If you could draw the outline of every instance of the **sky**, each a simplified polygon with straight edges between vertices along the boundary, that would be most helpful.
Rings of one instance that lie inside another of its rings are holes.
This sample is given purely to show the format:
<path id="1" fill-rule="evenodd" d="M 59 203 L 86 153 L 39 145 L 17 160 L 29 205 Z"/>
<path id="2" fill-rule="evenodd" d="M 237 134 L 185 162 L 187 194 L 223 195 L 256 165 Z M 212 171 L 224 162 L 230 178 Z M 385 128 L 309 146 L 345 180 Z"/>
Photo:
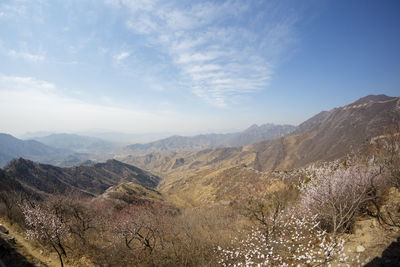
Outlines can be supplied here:
<path id="1" fill-rule="evenodd" d="M 191 134 L 242 130 L 253 124 L 271 123 L 296 125 L 321 111 L 348 104 L 368 94 L 384 94 L 400 97 L 400 1 L 340 0 L 268 1 L 236 1 L 86 0 L 0 0 L 0 131 L 16 135 L 38 131 L 62 132 L 105 131 L 132 133 L 147 133 L 166 132 L 178 134 Z"/>

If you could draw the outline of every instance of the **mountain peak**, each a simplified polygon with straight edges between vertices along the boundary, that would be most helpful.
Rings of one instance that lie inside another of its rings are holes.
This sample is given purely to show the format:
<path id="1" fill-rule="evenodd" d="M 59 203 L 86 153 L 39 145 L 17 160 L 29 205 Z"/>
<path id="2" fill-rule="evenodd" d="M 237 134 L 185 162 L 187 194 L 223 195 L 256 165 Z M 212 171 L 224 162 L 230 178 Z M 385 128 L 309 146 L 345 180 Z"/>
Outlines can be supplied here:
<path id="1" fill-rule="evenodd" d="M 366 104 L 372 102 L 376 102 L 392 100 L 396 98 L 397 97 L 392 97 L 382 94 L 378 95 L 369 95 L 361 98 L 349 105 L 355 105 Z"/>
<path id="2" fill-rule="evenodd" d="M 13 159 L 4 166 L 4 169 L 8 169 L 13 168 L 16 166 L 27 165 L 27 164 L 31 165 L 34 163 L 29 160 L 25 159 L 21 157 L 18 157 Z"/>

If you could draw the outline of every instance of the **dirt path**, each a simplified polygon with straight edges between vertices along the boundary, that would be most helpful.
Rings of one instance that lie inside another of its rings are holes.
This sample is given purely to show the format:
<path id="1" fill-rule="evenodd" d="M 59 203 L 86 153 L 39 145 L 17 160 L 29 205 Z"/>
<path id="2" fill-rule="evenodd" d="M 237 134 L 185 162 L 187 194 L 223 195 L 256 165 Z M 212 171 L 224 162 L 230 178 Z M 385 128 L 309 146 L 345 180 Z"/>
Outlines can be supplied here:
<path id="1" fill-rule="evenodd" d="M 2 218 L 0 218 L 0 222 L 9 232 L 8 236 L 11 236 L 15 238 L 15 242 L 12 246 L 18 253 L 25 257 L 28 261 L 36 266 L 45 266 L 56 267 L 61 266 L 58 259 L 56 253 L 49 253 L 46 249 L 42 249 L 33 245 L 31 241 L 25 239 L 25 234 L 18 231 L 15 225 L 10 225 L 10 223 Z M 64 264 L 64 266 L 68 267 L 71 265 Z"/>

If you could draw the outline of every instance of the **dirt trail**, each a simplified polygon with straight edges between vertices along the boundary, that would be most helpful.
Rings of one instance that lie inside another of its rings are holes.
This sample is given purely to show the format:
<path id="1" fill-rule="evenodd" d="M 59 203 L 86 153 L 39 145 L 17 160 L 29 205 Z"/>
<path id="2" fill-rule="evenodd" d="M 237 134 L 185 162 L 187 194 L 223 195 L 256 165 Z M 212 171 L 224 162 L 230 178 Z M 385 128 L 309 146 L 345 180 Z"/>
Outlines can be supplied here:
<path id="1" fill-rule="evenodd" d="M 375 219 L 364 219 L 364 220 L 356 222 L 355 226 L 354 233 L 350 235 L 346 238 L 345 250 L 346 254 L 354 258 L 359 254 L 360 262 L 366 264 L 372 260 L 377 257 L 381 257 L 384 250 L 393 242 L 399 237 L 399 233 L 387 231 L 388 230 L 383 229 Z"/>
<path id="2" fill-rule="evenodd" d="M 47 266 L 52 267 L 56 267 L 60 266 L 60 264 L 56 253 L 49 253 L 46 249 L 42 249 L 39 247 L 35 247 L 30 241 L 25 239 L 25 234 L 18 231 L 16 226 L 11 224 L 3 218 L 0 218 L 0 222 L 9 232 L 8 236 L 11 236 L 15 238 L 15 242 L 12 246 L 16 251 L 27 259 L 31 263 L 36 266 L 47 267 Z M 64 266 L 69 267 L 71 266 L 64 263 Z"/>

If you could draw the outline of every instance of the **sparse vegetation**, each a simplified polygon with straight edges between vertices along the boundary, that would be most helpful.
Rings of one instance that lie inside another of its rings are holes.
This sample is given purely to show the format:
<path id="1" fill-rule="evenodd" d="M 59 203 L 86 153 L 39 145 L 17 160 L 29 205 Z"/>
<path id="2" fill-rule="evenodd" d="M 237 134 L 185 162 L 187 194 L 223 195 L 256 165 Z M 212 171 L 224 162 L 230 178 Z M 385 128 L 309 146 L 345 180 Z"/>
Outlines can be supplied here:
<path id="1" fill-rule="evenodd" d="M 371 206 L 380 207 L 384 201 L 382 191 L 387 190 L 387 182 L 391 178 L 374 163 L 365 164 L 360 160 L 351 160 L 347 159 L 286 172 L 259 173 L 263 178 L 271 181 L 263 193 L 247 195 L 235 199 L 229 204 L 217 204 L 213 207 L 182 208 L 178 209 L 162 200 L 154 191 L 145 192 L 142 186 L 119 187 L 106 193 L 107 197 L 96 198 L 72 192 L 66 195 L 50 195 L 41 200 L 20 196 L 16 206 L 9 209 L 3 197 L 4 213 L 12 221 L 23 215 L 26 224 L 19 222 L 30 238 L 57 253 L 61 265 L 76 264 L 84 259 L 96 265 L 141 266 L 213 266 L 218 265 L 229 266 L 240 265 L 251 266 L 259 264 L 263 266 L 309 265 L 314 266 L 336 262 L 362 264 L 359 256 L 348 257 L 344 250 L 345 241 L 341 236 L 341 232 L 351 232 L 355 216 L 371 214 Z M 240 177 L 244 174 L 257 174 L 244 165 L 221 173 L 222 177 Z M 380 220 L 388 225 L 397 226 L 399 221 L 386 208 L 380 211 Z M 137 189 L 141 196 L 148 195 L 150 199 L 141 201 L 125 201 L 124 192 L 134 200 Z M 3 191 L 2 196 L 17 197 L 20 193 L 12 191 L 7 192 Z M 110 192 L 118 193 L 118 197 L 113 196 Z"/>

